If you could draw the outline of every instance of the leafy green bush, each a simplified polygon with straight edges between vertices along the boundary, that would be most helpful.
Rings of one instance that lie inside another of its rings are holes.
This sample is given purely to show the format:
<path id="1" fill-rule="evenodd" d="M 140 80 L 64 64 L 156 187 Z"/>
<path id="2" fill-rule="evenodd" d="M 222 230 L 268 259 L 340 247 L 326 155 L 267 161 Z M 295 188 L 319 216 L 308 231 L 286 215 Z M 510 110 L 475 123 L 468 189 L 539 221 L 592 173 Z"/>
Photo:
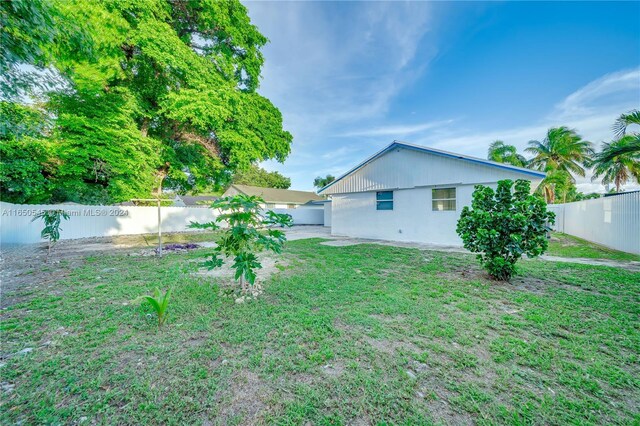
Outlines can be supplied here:
<path id="1" fill-rule="evenodd" d="M 510 180 L 503 180 L 498 182 L 497 190 L 481 185 L 475 186 L 471 208 L 465 205 L 457 224 L 457 232 L 464 242 L 464 247 L 472 252 L 481 253 L 476 256 L 492 277 L 499 280 L 509 280 L 515 272 L 515 263 L 525 254 L 532 258 L 545 252 L 548 245 L 547 234 L 550 230 L 548 224 L 554 223 L 555 214 L 547 211 L 545 202 L 540 198 L 530 194 L 530 181 L 518 180 L 514 183 Z"/>
<path id="2" fill-rule="evenodd" d="M 32 222 L 41 219 L 44 221 L 45 226 L 41 232 L 41 237 L 48 240 L 48 255 L 50 254 L 52 246 L 59 240 L 61 231 L 60 224 L 62 219 L 69 220 L 69 215 L 63 210 L 58 210 L 45 210 L 41 212 L 32 219 Z"/>
<path id="3" fill-rule="evenodd" d="M 264 212 L 261 206 L 265 204 L 264 199 L 254 196 L 239 195 L 222 198 L 212 203 L 211 208 L 220 210 L 221 214 L 212 222 L 202 224 L 192 222 L 189 227 L 194 228 L 215 230 L 222 229 L 217 245 L 210 255 L 210 259 L 202 264 L 210 269 L 223 266 L 225 257 L 231 257 L 234 261 L 232 267 L 235 271 L 235 279 L 240 281 L 243 292 L 247 290 L 246 281 L 253 286 L 256 276 L 255 270 L 262 267 L 256 255 L 260 251 L 269 250 L 279 254 L 286 239 L 283 230 L 271 228 L 272 226 L 285 227 L 292 226 L 292 219 L 290 215 L 276 213 L 271 210 Z"/>

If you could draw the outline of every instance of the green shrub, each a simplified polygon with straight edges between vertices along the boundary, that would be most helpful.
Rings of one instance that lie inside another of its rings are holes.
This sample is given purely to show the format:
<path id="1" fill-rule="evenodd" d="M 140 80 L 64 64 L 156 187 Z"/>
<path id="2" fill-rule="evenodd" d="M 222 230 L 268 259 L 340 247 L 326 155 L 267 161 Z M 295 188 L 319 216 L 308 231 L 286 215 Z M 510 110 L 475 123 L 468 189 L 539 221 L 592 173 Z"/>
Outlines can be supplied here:
<path id="1" fill-rule="evenodd" d="M 193 222 L 189 227 L 194 228 L 215 230 L 222 229 L 220 236 L 216 242 L 217 244 L 210 255 L 210 259 L 202 264 L 210 269 L 223 266 L 225 257 L 231 257 L 234 261 L 232 267 L 235 271 L 235 279 L 240 281 L 243 292 L 247 290 L 246 281 L 253 286 L 256 276 L 255 270 L 262 267 L 256 254 L 266 249 L 280 254 L 283 245 L 286 240 L 284 232 L 270 226 L 287 227 L 292 225 L 291 215 L 278 214 L 270 210 L 263 214 L 262 206 L 265 202 L 262 198 L 254 196 L 238 195 L 237 196 L 221 198 L 212 204 L 211 208 L 220 210 L 221 214 L 212 222 L 202 224 Z"/>
<path id="2" fill-rule="evenodd" d="M 471 208 L 465 205 L 457 224 L 457 233 L 462 238 L 465 248 L 476 254 L 483 266 L 493 278 L 500 280 L 509 280 L 515 272 L 515 264 L 524 254 L 533 257 L 543 254 L 548 246 L 547 234 L 550 230 L 548 225 L 554 223 L 555 214 L 547 211 L 545 202 L 540 198 L 530 194 L 530 181 L 518 180 L 514 183 L 510 180 L 503 180 L 498 182 L 497 190 L 481 185 L 475 186 Z"/>

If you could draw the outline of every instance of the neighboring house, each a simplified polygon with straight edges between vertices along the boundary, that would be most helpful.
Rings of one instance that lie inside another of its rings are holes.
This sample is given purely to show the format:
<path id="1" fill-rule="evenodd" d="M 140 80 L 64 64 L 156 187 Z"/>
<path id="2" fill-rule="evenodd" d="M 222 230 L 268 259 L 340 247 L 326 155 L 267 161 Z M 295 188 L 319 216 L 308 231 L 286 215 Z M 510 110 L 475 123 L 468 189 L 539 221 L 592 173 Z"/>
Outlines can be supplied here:
<path id="1" fill-rule="evenodd" d="M 215 196 L 194 196 L 180 195 L 176 195 L 173 206 L 180 207 L 195 207 L 208 208 L 212 203 L 221 197 Z"/>
<path id="2" fill-rule="evenodd" d="M 322 201 L 326 199 L 313 192 L 291 190 L 283 189 L 267 188 L 236 184 L 232 184 L 225 192 L 222 196 L 232 196 L 240 194 L 251 196 L 257 196 L 263 198 L 265 202 L 264 208 L 315 208 L 319 209 L 323 208 L 322 204 L 315 205 L 311 202 Z"/>
<path id="3" fill-rule="evenodd" d="M 463 241 L 456 235 L 456 225 L 463 207 L 471 204 L 474 185 L 481 184 L 496 187 L 499 180 L 508 179 L 528 179 L 534 189 L 546 175 L 541 172 L 411 144 L 396 141 L 318 191 L 319 194 L 331 196 L 331 220 L 332 234 L 354 237 L 448 245 L 461 245 Z"/>

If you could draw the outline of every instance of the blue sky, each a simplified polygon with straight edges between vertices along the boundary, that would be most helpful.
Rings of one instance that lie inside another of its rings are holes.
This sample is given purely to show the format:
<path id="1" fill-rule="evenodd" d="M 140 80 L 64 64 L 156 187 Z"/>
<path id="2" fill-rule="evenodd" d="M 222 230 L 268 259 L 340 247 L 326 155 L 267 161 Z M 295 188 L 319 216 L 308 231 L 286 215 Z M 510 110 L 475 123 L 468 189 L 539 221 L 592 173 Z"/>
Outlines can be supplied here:
<path id="1" fill-rule="evenodd" d="M 244 2 L 252 20 L 271 41 L 264 49 L 265 64 L 259 92 L 270 99 L 283 113 L 285 126 L 294 136 L 291 155 L 284 164 L 269 161 L 262 165 L 292 178 L 292 189 L 312 189 L 313 177 L 329 173 L 338 175 L 396 139 L 485 158 L 488 145 L 497 138 L 523 149 L 530 139 L 542 139 L 548 126 L 566 125 L 576 129 L 584 138 L 596 143 L 611 139 L 611 125 L 619 114 L 640 106 L 640 2 L 499 3 L 495 2 Z M 587 179 L 579 179 L 579 189 L 586 191 L 602 189 Z"/>

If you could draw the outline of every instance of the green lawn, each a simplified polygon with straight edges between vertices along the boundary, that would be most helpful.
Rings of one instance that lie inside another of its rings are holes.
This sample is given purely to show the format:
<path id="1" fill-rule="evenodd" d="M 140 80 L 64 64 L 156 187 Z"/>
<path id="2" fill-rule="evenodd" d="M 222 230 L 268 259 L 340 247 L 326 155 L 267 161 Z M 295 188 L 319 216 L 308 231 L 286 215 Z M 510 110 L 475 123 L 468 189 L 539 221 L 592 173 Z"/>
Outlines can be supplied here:
<path id="1" fill-rule="evenodd" d="M 566 234 L 560 233 L 553 233 L 549 246 L 547 254 L 554 256 L 574 258 L 582 258 L 605 259 L 620 261 L 640 261 L 640 255 L 633 254 L 615 250 Z"/>
<path id="2" fill-rule="evenodd" d="M 162 258 L 123 255 L 91 257 L 56 286 L 24 290 L 24 301 L 3 311 L 3 318 L 1 423 L 48 424 L 276 424 L 280 425 L 453 424 L 638 424 L 640 420 L 640 274 L 614 268 L 539 261 L 520 262 L 520 275 L 509 284 L 487 280 L 472 256 L 375 245 L 332 247 L 320 245 L 320 239 L 289 242 L 275 274 L 258 300 L 236 305 L 211 278 L 191 275 L 198 252 L 168 255 Z M 166 327 L 158 332 L 148 306 L 134 306 L 126 302 L 158 286 L 175 288 Z M 6 356 L 31 347 L 30 354 Z"/>

